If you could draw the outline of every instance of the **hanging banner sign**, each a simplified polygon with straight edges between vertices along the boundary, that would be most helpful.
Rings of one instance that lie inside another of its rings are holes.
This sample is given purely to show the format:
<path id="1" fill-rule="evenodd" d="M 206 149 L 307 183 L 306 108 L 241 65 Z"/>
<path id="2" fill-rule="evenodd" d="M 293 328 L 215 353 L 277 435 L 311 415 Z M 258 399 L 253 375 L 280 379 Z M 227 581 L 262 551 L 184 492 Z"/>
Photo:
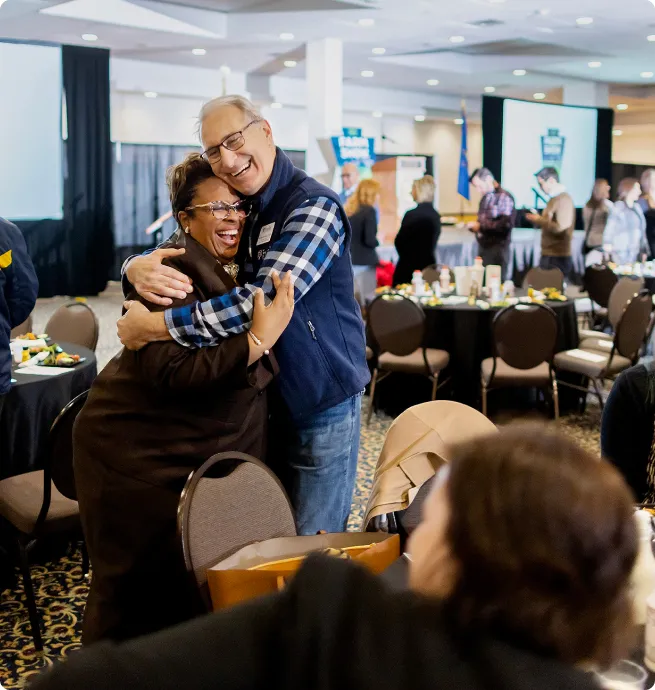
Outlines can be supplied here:
<path id="1" fill-rule="evenodd" d="M 363 131 L 359 128 L 344 128 L 342 136 L 336 137 L 332 137 L 332 142 L 336 158 L 339 166 L 343 166 L 346 163 L 351 162 L 360 165 L 370 166 L 375 162 L 374 139 L 361 136 Z"/>

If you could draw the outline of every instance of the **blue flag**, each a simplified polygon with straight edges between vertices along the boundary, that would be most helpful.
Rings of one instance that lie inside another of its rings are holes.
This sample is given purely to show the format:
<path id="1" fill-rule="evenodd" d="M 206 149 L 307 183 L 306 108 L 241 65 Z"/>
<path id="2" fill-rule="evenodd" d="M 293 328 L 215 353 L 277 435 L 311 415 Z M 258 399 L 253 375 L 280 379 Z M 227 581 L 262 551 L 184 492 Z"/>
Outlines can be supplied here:
<path id="1" fill-rule="evenodd" d="M 462 104 L 462 113 L 461 117 L 463 121 L 462 124 L 460 164 L 459 168 L 458 189 L 457 193 L 469 201 L 470 197 L 468 163 L 467 136 L 467 123 L 466 110 L 464 104 Z"/>

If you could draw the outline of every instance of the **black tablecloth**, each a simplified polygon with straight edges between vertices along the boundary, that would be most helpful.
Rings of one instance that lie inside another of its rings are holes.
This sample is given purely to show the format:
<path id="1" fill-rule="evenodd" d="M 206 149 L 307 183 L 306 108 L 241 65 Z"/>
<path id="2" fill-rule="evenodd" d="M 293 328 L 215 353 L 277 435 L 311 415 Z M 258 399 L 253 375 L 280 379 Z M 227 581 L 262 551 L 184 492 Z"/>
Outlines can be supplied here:
<path id="1" fill-rule="evenodd" d="M 86 360 L 61 375 L 51 377 L 14 374 L 15 383 L 7 395 L 0 418 L 0 479 L 39 468 L 49 429 L 56 417 L 66 404 L 79 394 L 90 388 L 97 373 L 96 359 L 92 350 L 76 345 L 58 342 L 62 349 L 71 354 L 77 354 Z"/>
<path id="2" fill-rule="evenodd" d="M 471 405 L 476 405 L 480 395 L 480 366 L 483 359 L 492 356 L 492 345 L 491 324 L 499 308 L 483 310 L 476 306 L 462 305 L 452 306 L 423 307 L 426 314 L 427 346 L 443 349 L 450 353 L 450 370 L 453 386 L 453 399 Z M 559 328 L 557 352 L 578 347 L 578 331 L 575 305 L 573 299 L 566 302 L 550 301 L 546 303 L 556 314 Z"/>

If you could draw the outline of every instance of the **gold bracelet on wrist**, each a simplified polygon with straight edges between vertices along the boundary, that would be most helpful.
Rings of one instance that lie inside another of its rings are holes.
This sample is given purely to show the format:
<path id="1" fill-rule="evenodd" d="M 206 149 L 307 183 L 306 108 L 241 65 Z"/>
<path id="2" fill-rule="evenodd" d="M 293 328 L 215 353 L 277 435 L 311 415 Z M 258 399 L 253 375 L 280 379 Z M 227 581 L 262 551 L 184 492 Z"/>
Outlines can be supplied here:
<path id="1" fill-rule="evenodd" d="M 248 334 L 255 344 L 259 347 L 263 345 L 262 341 L 250 330 L 249 329 Z M 265 348 L 264 353 L 265 355 L 269 355 L 269 350 Z"/>

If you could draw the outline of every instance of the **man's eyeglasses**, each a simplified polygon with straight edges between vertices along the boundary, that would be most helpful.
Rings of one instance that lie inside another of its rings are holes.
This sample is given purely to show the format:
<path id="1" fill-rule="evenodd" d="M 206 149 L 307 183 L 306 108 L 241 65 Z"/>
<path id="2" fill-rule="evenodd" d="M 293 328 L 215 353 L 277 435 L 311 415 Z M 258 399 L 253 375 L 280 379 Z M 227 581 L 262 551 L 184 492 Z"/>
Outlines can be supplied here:
<path id="1" fill-rule="evenodd" d="M 199 204 L 185 208 L 185 211 L 191 211 L 197 209 L 206 209 L 212 213 L 216 220 L 221 221 L 227 219 L 231 212 L 234 212 L 238 220 L 243 220 L 251 213 L 251 204 L 245 201 L 236 203 L 232 205 L 222 201 L 213 201 L 203 204 Z"/>
<path id="2" fill-rule="evenodd" d="M 244 132 L 252 125 L 262 121 L 259 119 L 255 119 L 246 125 L 242 130 L 231 134 L 219 144 L 204 151 L 201 155 L 204 160 L 211 165 L 220 163 L 221 159 L 221 146 L 227 150 L 232 151 L 236 151 L 243 147 L 245 141 Z"/>

